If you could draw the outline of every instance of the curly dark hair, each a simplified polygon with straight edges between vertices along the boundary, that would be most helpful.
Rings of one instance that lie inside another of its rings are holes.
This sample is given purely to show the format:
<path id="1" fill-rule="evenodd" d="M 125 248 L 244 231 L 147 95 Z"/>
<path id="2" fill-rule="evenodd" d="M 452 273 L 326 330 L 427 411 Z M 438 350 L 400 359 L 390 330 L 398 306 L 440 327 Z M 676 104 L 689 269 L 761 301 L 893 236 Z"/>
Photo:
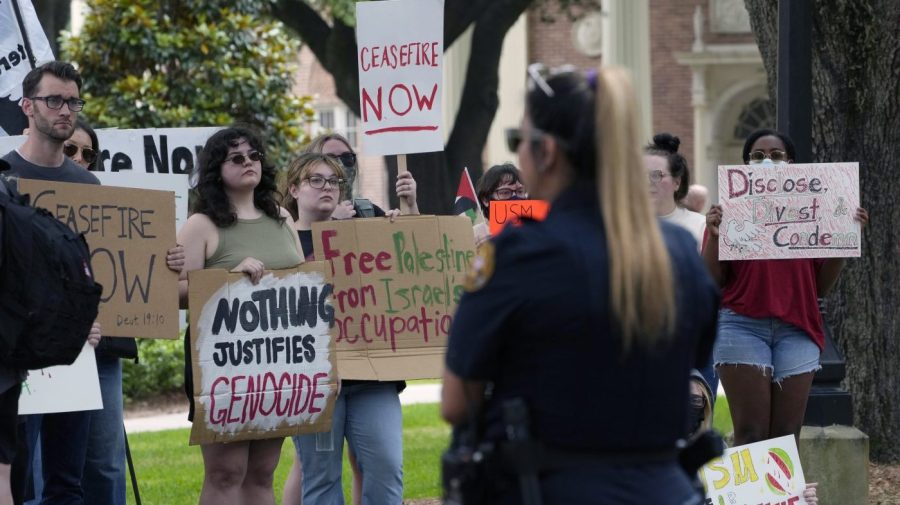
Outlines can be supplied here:
<path id="1" fill-rule="evenodd" d="M 654 136 L 652 142 L 644 148 L 647 154 L 654 155 L 666 158 L 670 174 L 673 179 L 679 181 L 679 187 L 674 194 L 674 200 L 678 202 L 684 199 L 687 194 L 690 183 L 690 171 L 685 157 L 678 152 L 680 144 L 680 139 L 670 133 L 659 133 Z"/>
<path id="2" fill-rule="evenodd" d="M 278 203 L 280 199 L 276 184 L 276 169 L 268 163 L 265 153 L 265 146 L 260 137 L 253 129 L 241 124 L 219 130 L 209 138 L 199 156 L 198 163 L 198 181 L 195 190 L 195 200 L 192 212 L 206 214 L 217 227 L 224 228 L 234 225 L 237 220 L 237 215 L 225 192 L 220 168 L 224 162 L 230 147 L 236 146 L 239 139 L 244 138 L 254 150 L 263 155 L 261 162 L 262 167 L 260 183 L 254 188 L 254 205 L 269 217 L 283 222 Z"/>

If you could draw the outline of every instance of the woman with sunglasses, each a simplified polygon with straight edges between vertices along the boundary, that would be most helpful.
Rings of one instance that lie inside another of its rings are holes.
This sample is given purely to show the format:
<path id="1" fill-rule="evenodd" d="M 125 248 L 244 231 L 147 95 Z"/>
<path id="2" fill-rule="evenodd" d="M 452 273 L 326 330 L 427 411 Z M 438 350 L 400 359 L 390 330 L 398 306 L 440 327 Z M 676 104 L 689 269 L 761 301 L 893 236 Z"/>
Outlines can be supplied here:
<path id="1" fill-rule="evenodd" d="M 719 261 L 719 227 L 723 219 L 722 206 L 713 205 L 707 215 L 707 234 L 703 255 L 709 270 L 722 288 L 722 299 L 714 361 L 727 396 L 734 425 L 735 444 L 740 445 L 791 434 L 798 439 L 814 374 L 820 367 L 819 360 L 824 344 L 824 326 L 818 302 L 835 284 L 845 263 L 844 258 L 734 261 Z M 745 142 L 742 154 L 744 163 L 759 166 L 759 170 L 778 170 L 780 165 L 791 163 L 795 157 L 794 143 L 785 134 L 763 128 L 752 133 Z M 854 216 L 863 226 L 868 222 L 868 213 L 859 207 Z"/>
<path id="2" fill-rule="evenodd" d="M 245 273 L 255 285 L 266 271 L 294 267 L 304 261 L 299 241 L 291 225 L 293 221 L 289 213 L 278 205 L 276 195 L 275 168 L 265 162 L 264 144 L 255 133 L 244 127 L 230 127 L 218 131 L 209 138 L 199 156 L 198 173 L 194 211 L 180 230 L 178 239 L 185 249 L 185 263 L 180 282 L 181 307 L 187 309 L 188 273 L 193 270 L 216 268 Z M 201 444 L 205 472 L 199 503 L 214 505 L 232 504 L 257 505 L 274 504 L 273 475 L 279 459 L 283 438 L 274 439 Z M 190 342 L 190 331 L 185 335 L 185 389 L 190 402 L 189 420 L 194 414 Z"/>
<path id="3" fill-rule="evenodd" d="M 321 134 L 312 140 L 304 152 L 320 153 L 328 155 L 339 161 L 343 168 L 346 175 L 346 180 L 340 202 L 332 217 L 336 219 L 345 219 L 355 217 L 383 217 L 387 214 L 383 209 L 364 198 L 355 198 L 353 193 L 358 170 L 358 157 L 345 137 L 336 133 Z M 416 190 L 417 186 L 415 180 L 410 172 L 398 173 L 395 189 L 398 198 L 404 200 L 409 209 L 408 215 L 419 215 L 419 210 L 417 204 Z"/>
<path id="4" fill-rule="evenodd" d="M 511 162 L 498 165 L 494 165 L 483 174 L 476 186 L 476 195 L 481 206 L 485 217 L 489 217 L 490 202 L 496 200 L 508 200 L 525 199 L 528 195 L 522 182 L 519 170 Z"/>
<path id="5" fill-rule="evenodd" d="M 402 500 L 402 415 L 398 392 L 406 385 L 401 381 L 383 381 L 343 380 L 333 414 L 332 430 L 325 433 L 292 437 L 297 450 L 294 464 L 285 487 L 283 503 L 293 505 L 301 503 L 326 504 L 344 503 L 342 483 L 343 440 L 347 439 L 354 470 L 354 503 L 373 504 L 400 504 Z M 346 181 L 344 167 L 336 158 L 324 153 L 306 152 L 289 166 L 282 204 L 295 219 L 294 224 L 309 259 L 314 258 L 311 223 L 331 220 Z M 386 214 L 391 218 L 399 213 L 396 209 Z M 302 502 L 298 497 L 302 479 Z"/>
<path id="6" fill-rule="evenodd" d="M 68 140 L 64 142 L 63 152 L 77 164 L 90 171 L 96 170 L 96 163 L 98 159 L 99 149 L 99 145 L 98 138 L 92 127 L 80 119 L 78 119 L 72 135 Z"/>
<path id="7" fill-rule="evenodd" d="M 460 432 L 471 418 L 481 425 L 482 441 L 498 444 L 496 465 L 507 470 L 483 477 L 493 485 L 481 503 L 523 503 L 525 489 L 548 503 L 608 504 L 700 504 L 701 497 L 675 459 L 679 441 L 688 435 L 689 371 L 708 357 L 714 335 L 717 292 L 687 231 L 658 221 L 650 205 L 640 149 L 637 104 L 627 72 L 616 68 L 603 68 L 596 74 L 532 72 L 517 148 L 522 177 L 532 197 L 552 202 L 546 220 L 506 228 L 478 251 L 450 330 L 442 395 L 442 415 Z M 532 444 L 519 443 L 524 432 Z"/>

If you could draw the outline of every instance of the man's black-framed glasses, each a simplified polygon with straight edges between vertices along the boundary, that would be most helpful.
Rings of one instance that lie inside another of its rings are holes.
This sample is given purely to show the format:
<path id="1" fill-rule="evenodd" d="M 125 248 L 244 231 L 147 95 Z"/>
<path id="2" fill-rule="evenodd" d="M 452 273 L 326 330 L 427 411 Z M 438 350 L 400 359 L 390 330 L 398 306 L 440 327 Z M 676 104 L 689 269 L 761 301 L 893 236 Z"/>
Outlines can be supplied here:
<path id="1" fill-rule="evenodd" d="M 357 155 L 350 151 L 339 154 L 328 154 L 328 156 L 338 159 L 345 168 L 351 168 L 355 166 L 357 162 Z"/>
<path id="2" fill-rule="evenodd" d="M 44 101 L 47 107 L 53 110 L 57 110 L 61 109 L 64 103 L 67 105 L 70 111 L 75 112 L 81 111 L 86 103 L 85 100 L 78 98 L 71 98 L 65 99 L 58 95 L 52 95 L 50 96 L 38 96 L 30 97 L 31 100 L 35 100 Z"/>

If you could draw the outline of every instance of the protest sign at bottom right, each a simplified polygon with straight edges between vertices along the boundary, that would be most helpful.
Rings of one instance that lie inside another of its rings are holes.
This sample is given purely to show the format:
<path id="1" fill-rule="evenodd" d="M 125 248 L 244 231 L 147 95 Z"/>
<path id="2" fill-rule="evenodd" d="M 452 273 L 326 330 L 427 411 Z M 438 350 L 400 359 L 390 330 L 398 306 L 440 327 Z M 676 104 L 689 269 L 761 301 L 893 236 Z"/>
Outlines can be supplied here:
<path id="1" fill-rule="evenodd" d="M 763 441 L 727 449 L 722 457 L 711 461 L 700 470 L 700 478 L 706 490 L 706 505 L 806 505 L 803 495 L 806 485 L 795 440 L 792 435 L 782 437 Z"/>

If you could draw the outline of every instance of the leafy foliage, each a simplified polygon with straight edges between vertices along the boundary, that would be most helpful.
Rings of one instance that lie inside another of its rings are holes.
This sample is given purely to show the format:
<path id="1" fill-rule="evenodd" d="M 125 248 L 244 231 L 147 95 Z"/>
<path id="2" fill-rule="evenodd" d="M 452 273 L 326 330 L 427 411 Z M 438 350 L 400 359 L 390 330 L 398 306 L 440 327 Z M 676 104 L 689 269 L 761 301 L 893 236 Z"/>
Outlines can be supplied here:
<path id="1" fill-rule="evenodd" d="M 180 391 L 184 385 L 184 348 L 182 340 L 138 339 L 139 363 L 128 361 L 123 361 L 123 395 L 126 401 L 140 400 L 150 398 L 163 394 Z"/>
<path id="2" fill-rule="evenodd" d="M 296 97 L 291 92 L 299 42 L 285 31 L 282 24 L 268 16 L 270 3 L 247 0 L 232 1 L 218 0 L 92 0 L 82 30 L 78 36 L 63 32 L 63 54 L 78 66 L 85 79 L 82 95 L 87 101 L 85 113 L 94 126 L 132 128 L 198 126 L 222 126 L 237 122 L 248 123 L 257 127 L 267 138 L 271 157 L 281 166 L 306 141 L 304 125 L 314 114 L 309 97 Z"/>

